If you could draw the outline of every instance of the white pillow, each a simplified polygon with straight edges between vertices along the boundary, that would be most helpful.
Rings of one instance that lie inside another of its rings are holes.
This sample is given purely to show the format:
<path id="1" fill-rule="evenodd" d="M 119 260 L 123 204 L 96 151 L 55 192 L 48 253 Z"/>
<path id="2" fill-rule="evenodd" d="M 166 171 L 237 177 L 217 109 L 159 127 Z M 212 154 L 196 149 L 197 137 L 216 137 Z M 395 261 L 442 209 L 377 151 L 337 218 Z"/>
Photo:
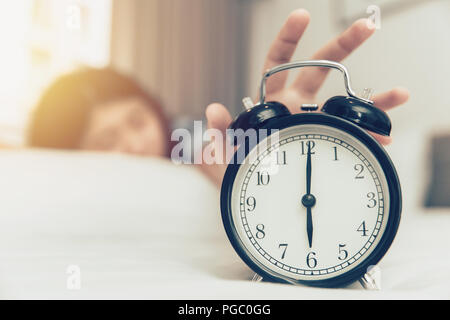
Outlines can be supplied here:
<path id="1" fill-rule="evenodd" d="M 194 232 L 193 228 L 205 233 L 213 231 L 202 226 L 218 225 L 218 189 L 198 169 L 191 166 L 176 166 L 168 160 L 156 158 L 143 158 L 114 154 L 38 151 L 0 151 L 0 191 L 2 195 L 0 205 L 0 214 L 3 226 L 8 220 L 15 224 L 21 221 L 25 233 L 28 227 L 42 232 L 57 233 L 62 227 L 65 233 L 127 234 L 131 232 L 135 234 L 146 233 Z M 170 223 L 171 229 L 167 231 L 165 223 Z"/>

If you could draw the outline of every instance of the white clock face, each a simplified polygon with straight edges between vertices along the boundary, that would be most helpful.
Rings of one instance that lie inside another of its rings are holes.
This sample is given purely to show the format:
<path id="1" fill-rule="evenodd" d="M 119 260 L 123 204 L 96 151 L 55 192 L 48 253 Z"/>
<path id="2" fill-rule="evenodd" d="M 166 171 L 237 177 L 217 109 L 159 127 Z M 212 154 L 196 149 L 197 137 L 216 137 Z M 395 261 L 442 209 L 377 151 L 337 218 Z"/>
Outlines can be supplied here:
<path id="1" fill-rule="evenodd" d="M 375 157 L 364 144 L 346 132 L 331 127 L 320 125 L 299 125 L 279 131 L 279 141 L 263 148 L 255 148 L 240 167 L 233 186 L 232 197 L 232 217 L 235 229 L 249 257 L 257 264 L 272 275 L 287 280 L 321 280 L 338 276 L 351 270 L 364 261 L 376 247 L 384 232 L 388 219 L 390 202 L 387 181 L 383 171 Z M 309 194 L 307 188 L 308 182 L 307 167 L 310 169 Z"/>

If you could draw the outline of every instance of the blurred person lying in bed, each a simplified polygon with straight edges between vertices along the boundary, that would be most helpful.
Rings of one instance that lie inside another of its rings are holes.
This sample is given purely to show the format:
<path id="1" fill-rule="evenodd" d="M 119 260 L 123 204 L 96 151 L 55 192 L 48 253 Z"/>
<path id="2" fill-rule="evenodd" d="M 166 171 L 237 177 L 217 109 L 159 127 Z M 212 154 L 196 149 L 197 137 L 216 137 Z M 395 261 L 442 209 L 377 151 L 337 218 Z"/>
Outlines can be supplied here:
<path id="1" fill-rule="evenodd" d="M 147 156 L 168 156 L 170 152 L 168 122 L 159 103 L 133 80 L 110 69 L 86 69 L 60 78 L 45 92 L 33 114 L 29 129 L 28 141 L 30 146 L 39 147 L 86 150 L 114 151 Z M 300 112 L 299 106 L 303 103 L 316 103 L 316 94 L 326 79 L 329 69 L 319 68 L 302 69 L 291 85 L 286 85 L 288 73 L 284 72 L 271 77 L 267 82 L 267 101 L 278 101 L 284 104 L 294 113 Z M 290 61 L 296 49 L 297 45 L 309 22 L 309 13 L 305 10 L 299 9 L 292 12 L 278 34 L 268 52 L 263 71 Z M 369 20 L 361 18 L 336 38 L 327 43 L 310 58 L 341 61 L 357 48 L 374 33 L 375 29 Z M 222 131 L 225 137 L 225 131 L 232 121 L 231 115 L 225 106 L 215 103 L 207 107 L 206 112 L 209 127 Z M 402 88 L 395 88 L 387 92 L 379 94 L 372 98 L 376 106 L 384 110 L 388 110 L 404 103 L 408 100 L 409 94 L 407 90 Z M 221 184 L 226 165 L 216 164 L 211 165 L 203 164 L 200 168 L 217 184 Z M 372 133 L 381 144 L 390 144 L 390 138 Z"/>
<path id="2" fill-rule="evenodd" d="M 28 146 L 34 147 L 64 149 L 108 151 L 119 152 L 149 156 L 166 156 L 169 152 L 169 132 L 168 123 L 159 102 L 140 87 L 136 81 L 109 68 L 101 69 L 85 68 L 62 76 L 52 83 L 42 96 L 32 114 L 27 133 Z"/>

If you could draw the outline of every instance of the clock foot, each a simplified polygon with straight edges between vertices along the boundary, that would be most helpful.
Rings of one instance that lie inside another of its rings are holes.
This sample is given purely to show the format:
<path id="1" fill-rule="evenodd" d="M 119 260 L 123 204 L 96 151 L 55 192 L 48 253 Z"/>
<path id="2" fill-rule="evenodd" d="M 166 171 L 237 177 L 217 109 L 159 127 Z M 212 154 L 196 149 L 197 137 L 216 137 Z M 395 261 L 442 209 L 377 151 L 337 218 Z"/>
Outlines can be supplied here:
<path id="1" fill-rule="evenodd" d="M 259 275 L 260 274 L 255 273 L 251 281 L 254 282 L 261 282 L 263 279 L 264 278 Z"/>
<path id="2" fill-rule="evenodd" d="M 363 275 L 363 276 L 359 281 L 363 288 L 367 289 L 368 290 L 381 290 L 381 269 L 377 266 L 369 266 L 367 270 L 367 273 Z"/>

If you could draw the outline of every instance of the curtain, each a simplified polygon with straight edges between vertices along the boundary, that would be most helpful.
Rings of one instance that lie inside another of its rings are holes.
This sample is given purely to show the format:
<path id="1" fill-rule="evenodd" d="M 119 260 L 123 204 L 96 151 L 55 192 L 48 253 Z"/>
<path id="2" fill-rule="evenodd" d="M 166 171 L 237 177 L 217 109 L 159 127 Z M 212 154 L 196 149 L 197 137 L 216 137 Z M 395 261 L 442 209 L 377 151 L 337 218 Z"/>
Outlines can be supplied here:
<path id="1" fill-rule="evenodd" d="M 242 44 L 245 40 L 246 28 L 242 26 L 241 19 L 242 12 L 239 0 L 115 0 L 113 4 L 111 55 L 112 64 L 117 68 L 136 77 L 145 88 L 160 98 L 170 116 L 197 118 L 201 117 L 207 104 L 216 101 L 226 104 L 233 111 L 239 108 L 243 85 L 245 81 L 240 73 L 245 62 Z"/>

